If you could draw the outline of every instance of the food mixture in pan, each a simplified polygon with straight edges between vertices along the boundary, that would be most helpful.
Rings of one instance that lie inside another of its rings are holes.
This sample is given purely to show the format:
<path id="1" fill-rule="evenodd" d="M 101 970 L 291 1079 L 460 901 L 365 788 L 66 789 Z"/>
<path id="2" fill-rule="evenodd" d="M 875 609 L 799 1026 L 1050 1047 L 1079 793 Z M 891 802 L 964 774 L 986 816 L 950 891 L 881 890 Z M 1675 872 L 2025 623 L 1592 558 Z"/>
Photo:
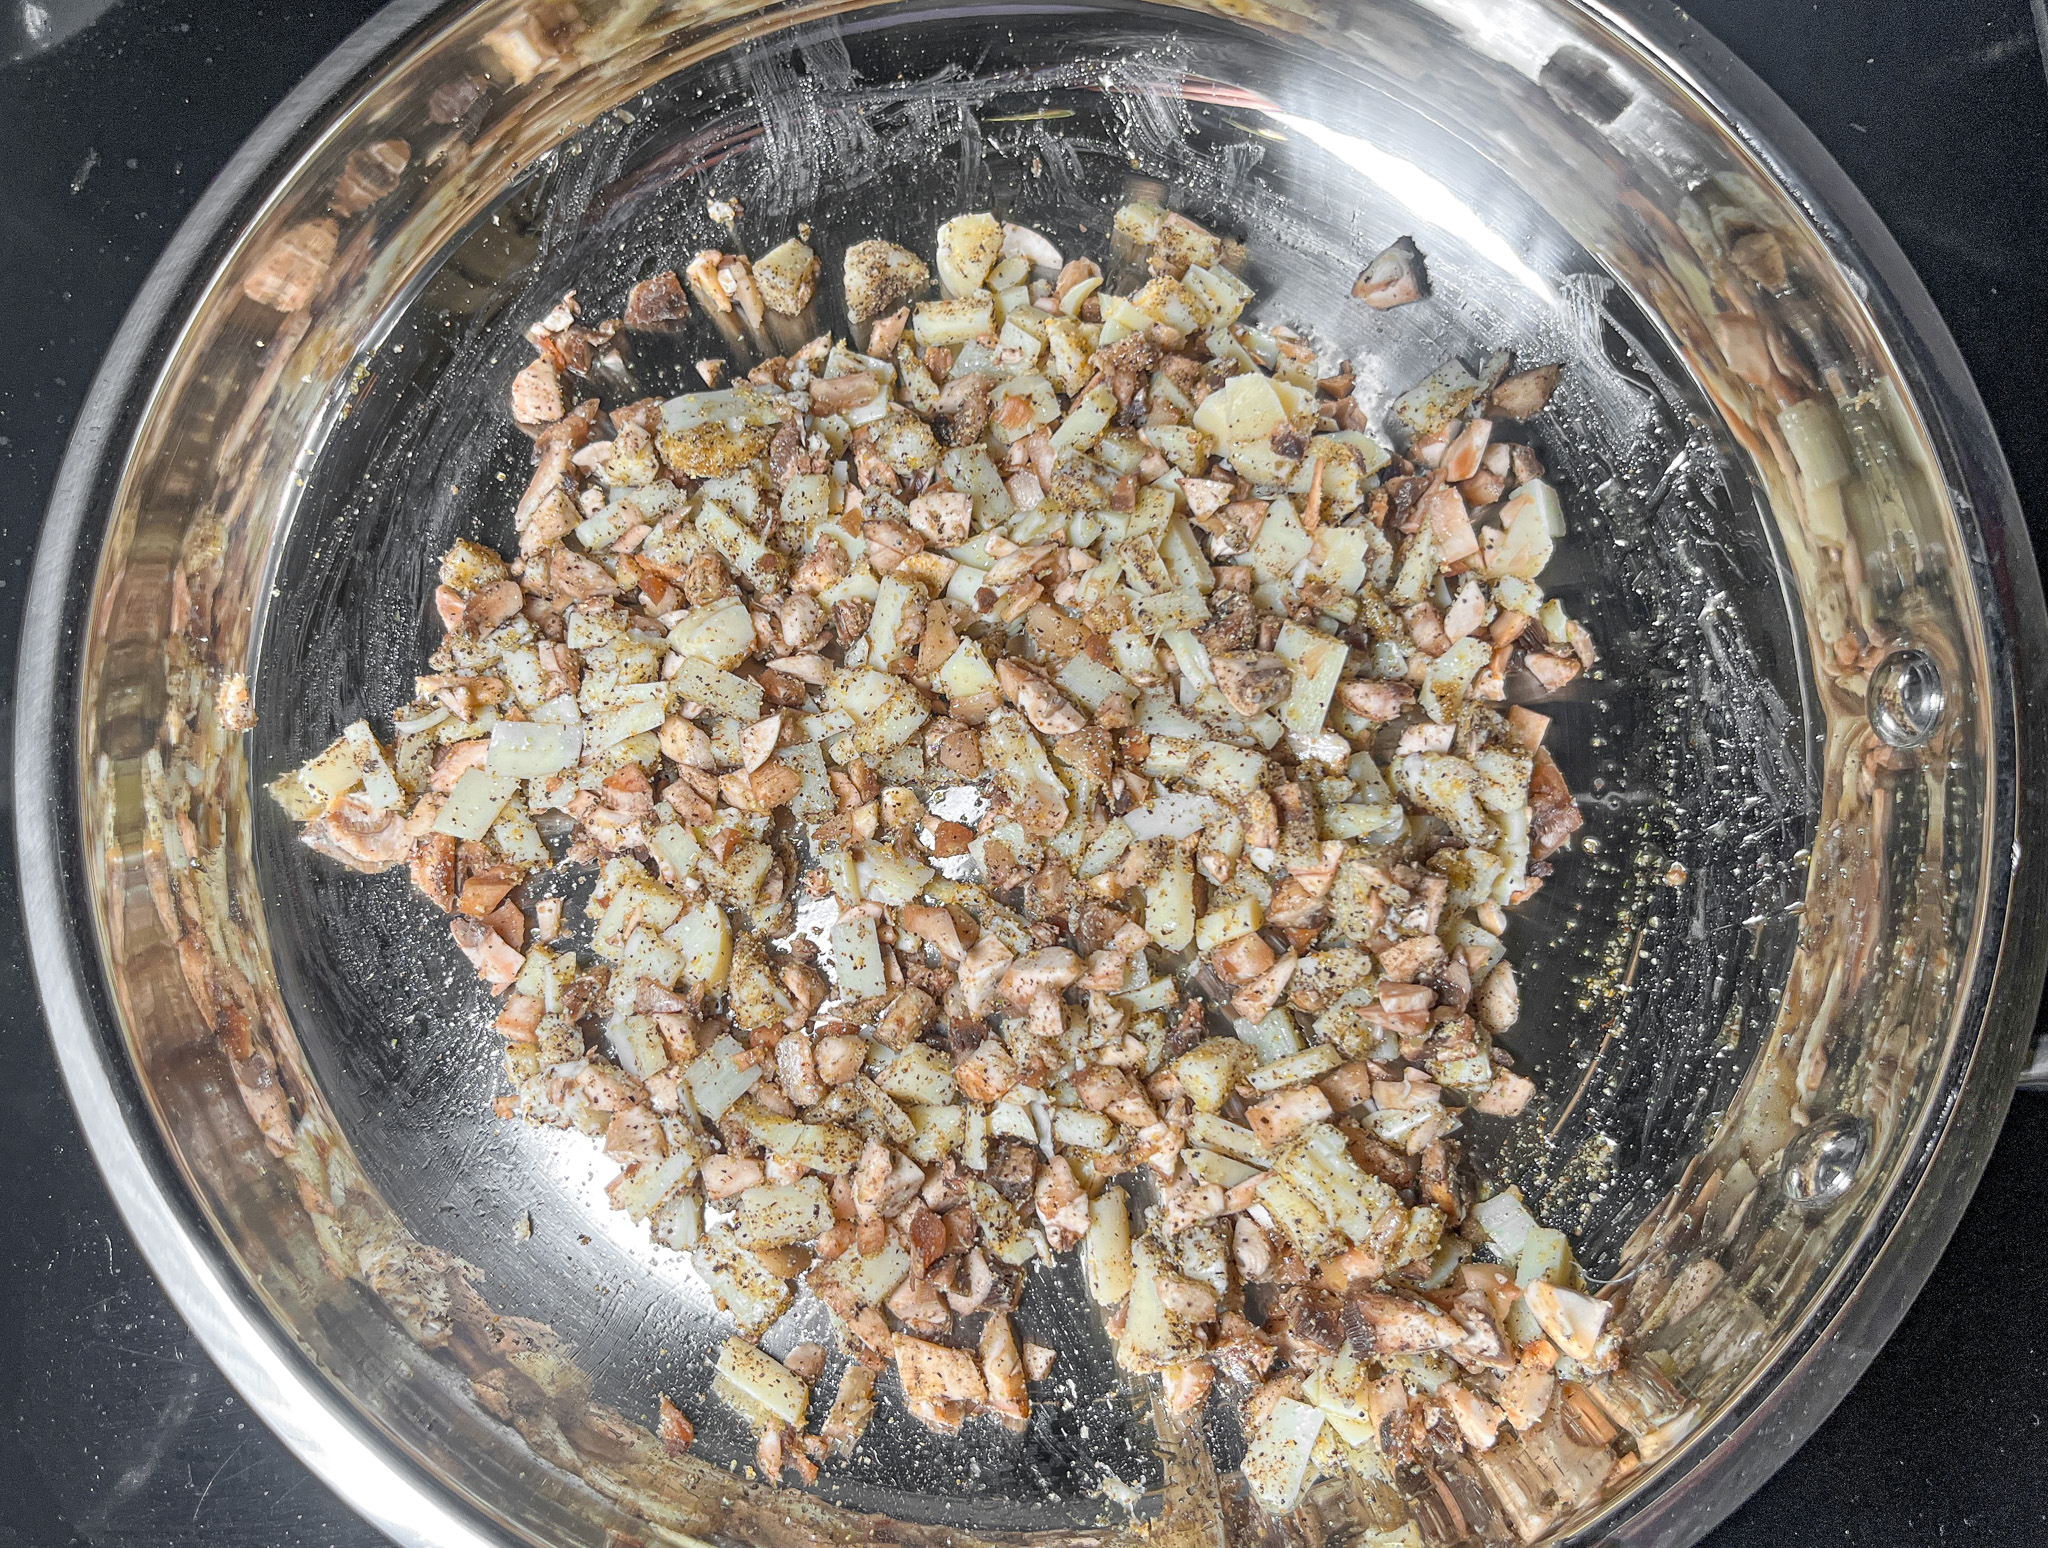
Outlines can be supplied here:
<path id="1" fill-rule="evenodd" d="M 272 788 L 314 847 L 362 871 L 405 866 L 497 1000 L 513 1120 L 583 1131 L 619 1165 L 610 1201 L 691 1262 L 734 1325 L 713 1390 L 757 1428 L 761 1469 L 813 1477 L 896 1395 L 926 1426 L 1025 1425 L 1054 1352 L 1019 1339 L 1010 1317 L 1037 1266 L 1075 1253 L 1120 1363 L 1182 1415 L 1221 1401 L 1240 1410 L 1254 1499 L 1279 1513 L 1320 1473 L 1495 1443 L 1536 1423 L 1619 1355 L 1565 1241 L 1461 1156 L 1460 1132 L 1520 1114 L 1534 1090 L 1501 1046 L 1520 1009 L 1505 912 L 1537 891 L 1581 820 L 1530 700 L 1593 667 L 1591 638 L 1540 585 L 1564 521 L 1520 424 L 1545 407 L 1557 368 L 1447 364 L 1373 423 L 1348 367 L 1284 325 L 1248 322 L 1242 251 L 1179 214 L 1127 204 L 1096 262 L 984 213 L 945 221 L 930 258 L 875 239 L 843 253 L 844 329 L 819 323 L 821 259 L 796 238 L 755 259 L 712 251 L 634 286 L 620 316 L 591 325 L 572 293 L 536 324 L 509 403 L 537 464 L 514 513 L 516 555 L 457 541 L 432 601 L 447 634 L 385 739 L 366 721 Z M 706 359 L 703 392 L 623 403 L 592 396 L 635 331 L 669 329 L 696 308 L 735 344 L 817 337 L 744 373 Z M 828 1355 L 807 1342 L 774 1359 L 759 1343 L 802 1293 L 824 1302 L 849 1361 L 829 1402 L 812 1401 Z M 1352 293 L 1367 306 L 1427 303 L 1425 260 L 1405 238 L 1369 263 Z M 596 874 L 579 919 L 529 883 Z M 660 1433 L 686 1447 L 691 1418 L 664 1395 Z"/>

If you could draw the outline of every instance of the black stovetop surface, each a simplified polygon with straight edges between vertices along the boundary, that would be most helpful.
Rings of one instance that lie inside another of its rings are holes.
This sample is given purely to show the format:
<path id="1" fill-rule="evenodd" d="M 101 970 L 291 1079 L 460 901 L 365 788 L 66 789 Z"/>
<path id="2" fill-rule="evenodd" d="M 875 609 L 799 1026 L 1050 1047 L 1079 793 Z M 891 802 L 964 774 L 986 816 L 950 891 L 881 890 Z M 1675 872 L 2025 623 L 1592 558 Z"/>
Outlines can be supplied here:
<path id="1" fill-rule="evenodd" d="M 0 1170 L 9 1227 L 0 1234 L 0 1548 L 244 1548 L 366 1548 L 381 1541 L 272 1437 L 199 1350 L 133 1250 L 85 1148 L 55 1071 L 22 950 L 12 873 L 0 887 Z M 366 0 L 281 4 L 196 0 L 0 0 L 0 92 L 0 364 L 0 741 L 11 731 L 12 663 L 29 558 L 54 471 L 99 357 L 158 252 L 228 154 L 302 74 L 376 8 Z M 2048 84 L 2029 0 L 1696 0 L 1692 11 L 1792 104 L 1862 188 L 1915 264 L 1954 331 L 1998 426 L 2040 550 L 2048 553 L 2048 452 L 2040 364 L 2048 352 L 2048 286 L 2040 250 L 2048 201 Z M 2022 1094 L 1948 1254 L 1896 1336 L 1829 1422 L 1710 1542 L 1716 1548 L 2048 1543 L 2048 1470 L 2041 1465 L 2048 1373 L 2037 1289 L 2048 1277 L 2048 1240 L 2038 1209 L 2048 1170 L 2048 1099 Z"/>

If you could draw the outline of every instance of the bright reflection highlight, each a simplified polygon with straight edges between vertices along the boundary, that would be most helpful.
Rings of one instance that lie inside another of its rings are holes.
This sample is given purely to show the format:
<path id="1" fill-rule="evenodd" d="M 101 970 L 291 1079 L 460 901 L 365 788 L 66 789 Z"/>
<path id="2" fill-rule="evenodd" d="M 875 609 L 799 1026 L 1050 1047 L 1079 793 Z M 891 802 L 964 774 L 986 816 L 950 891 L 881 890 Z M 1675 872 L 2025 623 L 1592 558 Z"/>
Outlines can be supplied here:
<path id="1" fill-rule="evenodd" d="M 1268 108 L 1270 118 L 1327 151 L 1395 198 L 1418 218 L 1451 233 L 1548 304 L 1556 305 L 1560 298 L 1551 283 L 1527 265 L 1511 246 L 1473 210 L 1462 202 L 1444 184 L 1414 164 L 1389 153 L 1363 139 L 1332 129 L 1319 122 Z"/>

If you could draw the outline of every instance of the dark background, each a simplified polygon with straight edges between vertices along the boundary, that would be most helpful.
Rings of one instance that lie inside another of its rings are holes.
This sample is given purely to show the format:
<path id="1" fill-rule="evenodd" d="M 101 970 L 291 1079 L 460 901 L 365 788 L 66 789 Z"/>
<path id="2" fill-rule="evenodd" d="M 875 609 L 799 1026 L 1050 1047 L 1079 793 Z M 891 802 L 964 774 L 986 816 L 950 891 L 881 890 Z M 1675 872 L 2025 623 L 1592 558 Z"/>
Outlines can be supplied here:
<path id="1" fill-rule="evenodd" d="M 0 1548 L 370 1548 L 381 1541 L 285 1451 L 207 1361 L 132 1249 L 78 1132 L 54 1068 L 21 950 L 0 945 L 0 1209 L 11 1226 L 0 1234 Z M 192 0 L 0 0 L 0 741 L 11 732 L 12 663 L 29 558 L 55 469 L 97 362 L 158 252 L 224 160 L 278 99 L 376 7 L 367 0 L 285 5 Z M 2029 0 L 1697 0 L 1691 10 L 1798 111 L 1867 195 L 1935 295 L 1996 421 L 2040 551 L 2048 553 L 2048 441 L 2040 427 L 2048 300 L 2041 247 L 2048 212 L 2048 80 Z M 2039 1287 L 2048 1277 L 2048 1238 L 2038 1208 L 2048 1169 L 2048 1098 L 2022 1093 L 1951 1249 L 1891 1343 L 1829 1423 L 1709 1541 L 1713 1548 L 2048 1543 L 2048 1472 L 2043 1465 L 2048 1383 Z M 0 886 L 0 942 L 20 941 L 12 876 Z"/>

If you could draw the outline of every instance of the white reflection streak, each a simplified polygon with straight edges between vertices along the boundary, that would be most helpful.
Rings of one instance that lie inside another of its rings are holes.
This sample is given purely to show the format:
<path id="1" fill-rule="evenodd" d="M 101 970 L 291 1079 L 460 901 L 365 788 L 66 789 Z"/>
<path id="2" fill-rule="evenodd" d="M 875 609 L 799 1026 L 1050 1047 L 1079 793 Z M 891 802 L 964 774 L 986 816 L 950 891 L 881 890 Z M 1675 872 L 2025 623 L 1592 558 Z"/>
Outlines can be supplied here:
<path id="1" fill-rule="evenodd" d="M 1363 139 L 1332 129 L 1321 123 L 1269 107 L 1268 116 L 1338 158 L 1405 206 L 1413 215 L 1456 236 L 1549 305 L 1556 306 L 1560 297 L 1549 281 L 1528 266 L 1514 249 L 1471 208 L 1459 200 L 1445 185 L 1413 163 L 1389 153 Z"/>

